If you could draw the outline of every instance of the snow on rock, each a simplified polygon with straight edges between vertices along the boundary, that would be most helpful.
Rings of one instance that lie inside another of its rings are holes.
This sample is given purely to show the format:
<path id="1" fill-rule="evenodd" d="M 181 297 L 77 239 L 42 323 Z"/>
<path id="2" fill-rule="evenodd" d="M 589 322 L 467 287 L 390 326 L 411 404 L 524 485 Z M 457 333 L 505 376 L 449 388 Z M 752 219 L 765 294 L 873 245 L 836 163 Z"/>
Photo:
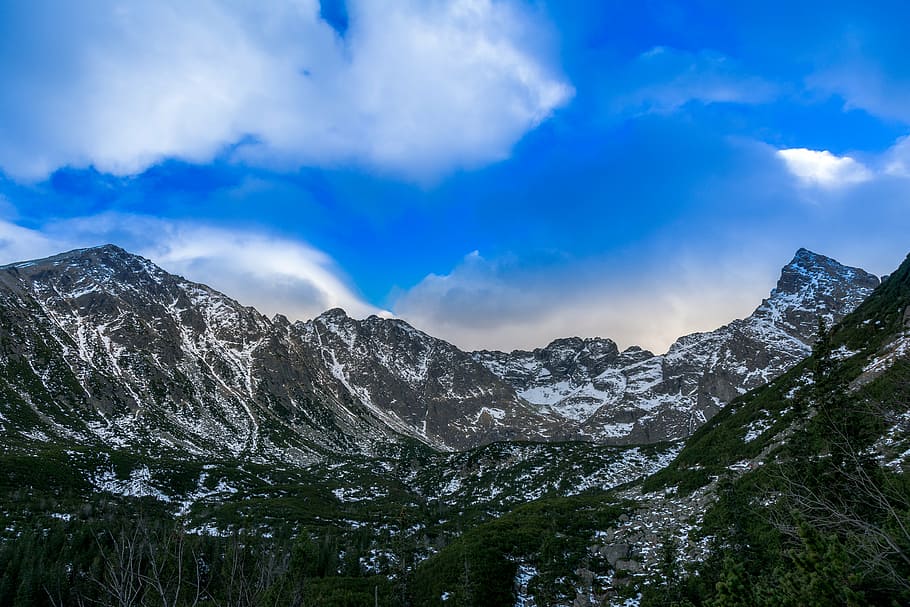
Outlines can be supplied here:
<path id="1" fill-rule="evenodd" d="M 610 443 L 641 443 L 685 437 L 736 396 L 776 378 L 810 353 L 820 316 L 830 325 L 857 307 L 879 283 L 878 278 L 857 268 L 851 268 L 802 248 L 782 270 L 777 286 L 747 319 L 736 320 L 712 332 L 691 334 L 678 339 L 663 356 L 632 347 L 620 353 L 609 340 L 558 340 L 532 352 L 475 352 L 473 357 L 515 388 L 519 396 L 549 415 L 561 418 L 587 439 Z M 857 354 L 841 348 L 835 355 L 844 358 Z"/>
<path id="2" fill-rule="evenodd" d="M 897 359 L 910 357 L 910 331 L 906 331 L 895 339 L 884 346 L 868 364 L 864 368 L 864 373 L 876 376 L 892 366 Z"/>
<path id="3" fill-rule="evenodd" d="M 767 417 L 751 422 L 746 428 L 746 432 L 742 440 L 747 443 L 752 441 L 760 437 L 765 432 L 773 426 L 774 420 L 769 417 Z"/>
<path id="4" fill-rule="evenodd" d="M 345 394 L 313 364 L 310 352 L 288 334 L 288 322 L 273 321 L 206 286 L 169 274 L 145 259 L 109 245 L 74 251 L 42 260 L 0 268 L 0 297 L 10 310 L 30 318 L 35 330 L 25 338 L 26 346 L 52 343 L 55 367 L 35 370 L 49 388 L 78 408 L 98 410 L 84 422 L 85 429 L 107 446 L 158 450 L 163 447 L 216 456 L 249 457 L 258 461 L 308 461 L 320 450 L 369 451 L 376 441 L 397 441 L 395 430 L 352 409 L 339 400 Z M 74 391 L 71 383 L 57 385 L 66 372 L 71 374 L 81 393 Z M 52 420 L 63 415 L 53 410 L 46 415 Z"/>
<path id="5" fill-rule="evenodd" d="M 513 607 L 536 607 L 537 603 L 528 591 L 528 585 L 539 573 L 535 566 L 525 563 L 519 563 L 517 569 L 514 581 L 516 600 Z"/>
<path id="6" fill-rule="evenodd" d="M 129 497 L 152 497 L 164 502 L 171 502 L 172 498 L 153 485 L 150 469 L 145 465 L 132 470 L 128 478 L 123 480 L 119 479 L 112 468 L 106 469 L 95 474 L 92 481 L 98 490 Z"/>
<path id="7" fill-rule="evenodd" d="M 358 321 L 335 308 L 308 322 L 291 323 L 279 315 L 272 320 L 207 287 L 169 274 L 144 259 L 106 245 L 0 268 L 0 299 L 23 318 L 30 317 L 41 334 L 26 345 L 35 350 L 51 343 L 55 352 L 54 364 L 32 369 L 51 392 L 66 395 L 70 410 L 96 410 L 80 430 L 113 447 L 171 448 L 201 454 L 250 458 L 260 461 L 311 460 L 326 451 L 374 452 L 377 445 L 413 437 L 439 450 L 465 449 L 504 440 L 554 441 L 581 440 L 612 444 L 640 444 L 685 438 L 733 398 L 776 377 L 807 354 L 820 316 L 833 322 L 852 310 L 879 282 L 874 276 L 802 249 L 783 270 L 777 286 L 751 316 L 710 332 L 682 336 L 661 356 L 633 346 L 621 352 L 613 341 L 603 338 L 564 338 L 532 351 L 466 353 L 403 322 L 374 316 Z M 871 364 L 870 372 L 909 349 L 906 338 Z M 65 413 L 42 411 L 52 421 Z M 77 389 L 60 379 L 71 374 Z"/>
<path id="8" fill-rule="evenodd" d="M 515 394 L 514 390 L 466 353 L 446 342 L 432 337 L 397 319 L 386 319 L 373 316 L 360 320 L 349 318 L 343 310 L 333 309 L 308 322 L 296 323 L 292 329 L 295 338 L 315 352 L 317 358 L 344 386 L 346 391 L 378 418 L 398 432 L 418 439 L 440 450 L 461 449 L 508 438 L 531 440 L 545 440 L 559 433 L 558 423 L 530 407 Z"/>

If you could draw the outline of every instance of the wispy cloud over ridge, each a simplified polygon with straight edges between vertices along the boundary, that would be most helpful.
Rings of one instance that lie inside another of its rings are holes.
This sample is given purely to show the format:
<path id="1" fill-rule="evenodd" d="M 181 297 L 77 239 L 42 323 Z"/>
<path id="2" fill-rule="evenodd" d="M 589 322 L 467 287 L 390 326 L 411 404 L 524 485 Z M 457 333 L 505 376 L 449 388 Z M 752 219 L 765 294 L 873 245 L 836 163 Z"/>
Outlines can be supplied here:
<path id="1" fill-rule="evenodd" d="M 112 242 L 150 259 L 168 271 L 198 282 L 203 282 L 267 314 L 281 313 L 294 319 L 309 319 L 332 307 L 342 307 L 355 317 L 389 313 L 366 302 L 349 283 L 348 279 L 330 256 L 304 242 L 279 237 L 259 231 L 204 225 L 189 221 L 166 220 L 149 216 L 104 214 L 96 216 L 73 218 L 48 225 L 40 229 L 25 228 L 6 221 L 0 221 L 0 263 L 10 263 L 40 256 L 47 256 L 67 250 Z"/>
<path id="2" fill-rule="evenodd" d="M 661 353 L 678 337 L 694 329 L 710 330 L 723 323 L 749 313 L 767 292 L 773 279 L 773 264 L 755 265 L 738 256 L 712 266 L 689 255 L 651 265 L 641 276 L 642 265 L 623 265 L 615 260 L 559 265 L 548 270 L 516 267 L 516 259 L 485 259 L 475 250 L 447 274 L 431 274 L 409 291 L 402 293 L 394 305 L 395 314 L 466 349 L 531 349 L 545 345 L 552 339 L 571 335 L 611 337 L 622 346 L 639 345 Z"/>

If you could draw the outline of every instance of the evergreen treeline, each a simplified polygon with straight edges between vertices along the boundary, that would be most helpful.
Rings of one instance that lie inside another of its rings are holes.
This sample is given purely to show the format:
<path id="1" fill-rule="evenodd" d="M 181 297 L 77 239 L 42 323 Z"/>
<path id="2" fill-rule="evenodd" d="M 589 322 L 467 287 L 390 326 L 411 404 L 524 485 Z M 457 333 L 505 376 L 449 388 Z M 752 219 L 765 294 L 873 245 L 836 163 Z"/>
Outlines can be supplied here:
<path id="1" fill-rule="evenodd" d="M 594 531 L 612 525 L 623 509 L 607 501 L 603 493 L 569 498 L 547 498 L 524 505 L 504 516 L 472 527 L 428 559 L 418 562 L 419 537 L 402 534 L 393 535 L 378 574 L 364 566 L 364 557 L 369 557 L 369 534 L 333 533 L 325 529 L 291 534 L 234 533 L 228 536 L 185 532 L 182 523 L 161 512 L 131 512 L 125 505 L 92 519 L 48 522 L 20 532 L 16 539 L 0 543 L 0 605 L 15 607 L 80 605 L 141 606 L 249 606 L 268 605 L 323 606 L 430 605 L 489 606 L 514 604 L 514 583 L 519 561 L 537 570 L 531 591 L 543 600 L 571 600 L 576 592 L 571 573 L 581 563 L 591 570 L 607 573 L 608 564 L 593 562 L 587 554 L 588 539 Z"/>
<path id="2" fill-rule="evenodd" d="M 151 605 L 170 607 L 201 605 L 224 606 L 294 605 L 309 606 L 399 605 L 393 583 L 386 576 L 366 575 L 357 562 L 340 561 L 339 555 L 354 550 L 329 534 L 316 538 L 303 534 L 294 539 L 235 533 L 227 537 L 186 533 L 178 521 L 140 516 L 103 523 L 65 523 L 21 532 L 16 540 L 0 544 L 0 605 L 15 607 L 82 605 L 142 606 Z"/>

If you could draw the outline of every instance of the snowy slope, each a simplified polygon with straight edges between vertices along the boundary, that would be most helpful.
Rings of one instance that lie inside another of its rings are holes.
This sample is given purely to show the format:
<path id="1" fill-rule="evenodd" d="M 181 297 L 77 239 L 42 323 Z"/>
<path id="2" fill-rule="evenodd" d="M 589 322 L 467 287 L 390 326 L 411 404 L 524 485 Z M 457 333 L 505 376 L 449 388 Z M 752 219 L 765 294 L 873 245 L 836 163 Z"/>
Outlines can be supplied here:
<path id="1" fill-rule="evenodd" d="M 18 315 L 17 349 L 7 345 L 2 361 L 7 365 L 26 362 L 35 378 L 23 378 L 9 386 L 41 416 L 48 419 L 47 410 L 65 409 L 68 418 L 41 431 L 52 434 L 74 430 L 107 444 L 247 457 L 260 460 L 307 461 L 321 450 L 368 450 L 370 443 L 395 436 L 383 424 L 369 415 L 331 376 L 315 365 L 290 337 L 289 325 L 266 317 L 209 288 L 166 273 L 147 260 L 111 246 L 71 252 L 44 260 L 17 264 L 0 269 L 0 292 L 5 316 Z M 36 401 L 35 377 L 48 392 L 43 409 Z"/>
<path id="2" fill-rule="evenodd" d="M 294 332 L 336 378 L 372 412 L 395 430 L 441 449 L 459 449 L 500 440 L 549 440 L 559 437 L 559 429 L 552 419 L 539 413 L 516 395 L 510 386 L 456 347 L 417 330 L 403 321 L 372 316 L 363 320 L 352 319 L 339 309 L 333 309 L 311 321 L 294 324 Z"/>

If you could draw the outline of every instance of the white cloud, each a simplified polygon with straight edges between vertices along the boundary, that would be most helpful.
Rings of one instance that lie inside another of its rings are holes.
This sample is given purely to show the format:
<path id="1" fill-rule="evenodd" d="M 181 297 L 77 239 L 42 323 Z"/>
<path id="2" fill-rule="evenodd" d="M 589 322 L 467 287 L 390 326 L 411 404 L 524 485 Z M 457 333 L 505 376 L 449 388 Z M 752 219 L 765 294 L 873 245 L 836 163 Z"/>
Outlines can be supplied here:
<path id="1" fill-rule="evenodd" d="M 735 318 L 748 315 L 770 291 L 780 265 L 774 259 L 757 262 L 745 256 L 726 259 L 695 259 L 682 253 L 671 257 L 660 255 L 592 263 L 558 264 L 558 268 L 533 270 L 520 268 L 513 260 L 487 260 L 474 251 L 447 275 L 431 274 L 413 288 L 401 294 L 393 307 L 395 313 L 419 328 L 468 349 L 531 349 L 545 345 L 554 338 L 572 336 L 599 336 L 613 339 L 622 346 L 637 345 L 662 353 L 677 337 L 698 330 L 711 330 Z"/>
<path id="2" fill-rule="evenodd" d="M 388 313 L 365 302 L 348 283 L 340 269 L 328 255 L 304 243 L 260 233 L 207 226 L 190 222 L 169 221 L 145 216 L 113 214 L 72 219 L 49 225 L 39 230 L 27 229 L 6 221 L 0 221 L 0 262 L 6 263 L 47 256 L 68 250 L 111 242 L 150 259 L 168 271 L 208 285 L 269 315 L 281 313 L 295 319 L 311 318 L 332 307 L 341 307 L 354 317 Z"/>
<path id="3" fill-rule="evenodd" d="M 873 115 L 890 120 L 896 120 L 910 125 L 910 86 L 905 77 L 888 72 L 875 62 L 859 57 L 853 57 L 842 61 L 835 67 L 818 71 L 806 80 L 809 87 L 827 94 L 836 95 L 844 99 L 844 110 L 861 109 Z"/>
<path id="4" fill-rule="evenodd" d="M 778 156 L 783 159 L 789 171 L 800 180 L 803 184 L 817 186 L 828 189 L 835 189 L 868 181 L 874 177 L 874 173 L 867 167 L 850 156 L 837 156 L 826 150 L 812 150 L 804 148 L 778 149 Z"/>
<path id="5" fill-rule="evenodd" d="M 747 74 L 736 61 L 720 53 L 704 50 L 694 53 L 662 46 L 658 46 L 638 56 L 625 76 L 620 76 L 620 83 L 629 91 L 616 97 L 614 101 L 617 110 L 644 113 L 671 113 L 691 102 L 704 104 L 723 103 L 737 103 L 752 104 L 770 101 L 779 94 L 775 85 L 761 78 Z"/>
<path id="6" fill-rule="evenodd" d="M 103 0 L 88 7 L 69 3 L 28 3 L 4 13 L 7 41 L 0 41 L 0 66 L 7 74 L 0 98 L 4 136 L 0 142 L 0 168 L 19 178 L 40 179 L 62 165 L 88 166 L 119 175 L 134 174 L 166 157 L 205 162 L 238 142 L 246 142 L 233 152 L 239 159 L 276 166 L 357 164 L 415 179 L 431 178 L 454 168 L 483 164 L 507 156 L 513 144 L 571 98 L 573 90 L 545 61 L 546 52 L 538 47 L 545 26 L 530 6 L 511 0 L 459 0 L 444 2 L 350 0 L 350 26 L 343 40 L 321 17 L 317 0 L 221 3 L 215 1 L 132 3 Z"/>
<path id="7" fill-rule="evenodd" d="M 0 220 L 0 264 L 5 264 L 48 256 L 60 252 L 53 240 L 39 231 L 23 227 L 4 220 Z"/>
<path id="8" fill-rule="evenodd" d="M 204 282 L 268 314 L 282 313 L 294 319 L 311 318 L 331 308 L 340 307 L 356 317 L 387 313 L 367 303 L 350 288 L 335 263 L 328 255 L 303 243 L 260 234 L 189 225 L 175 225 L 166 236 L 139 249 L 142 254 L 170 271 Z"/>
<path id="9" fill-rule="evenodd" d="M 884 166 L 883 170 L 886 175 L 903 178 L 910 178 L 910 136 L 906 136 L 898 140 L 884 155 Z"/>

